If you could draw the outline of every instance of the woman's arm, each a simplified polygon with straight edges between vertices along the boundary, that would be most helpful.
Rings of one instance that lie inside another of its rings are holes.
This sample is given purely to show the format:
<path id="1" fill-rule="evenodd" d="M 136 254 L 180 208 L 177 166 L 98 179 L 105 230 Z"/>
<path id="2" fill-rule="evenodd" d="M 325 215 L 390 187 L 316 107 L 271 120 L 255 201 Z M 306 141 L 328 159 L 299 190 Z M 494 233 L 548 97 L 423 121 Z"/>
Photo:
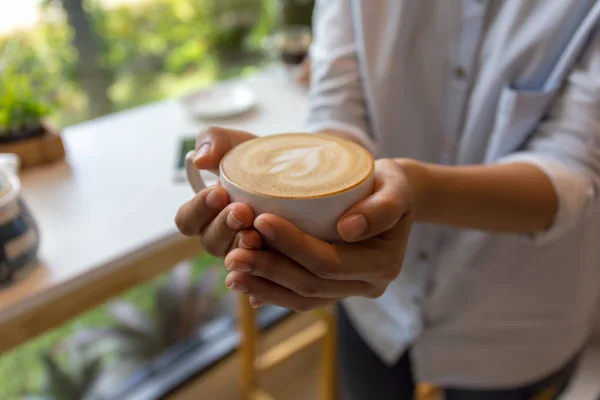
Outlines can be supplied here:
<path id="1" fill-rule="evenodd" d="M 600 192 L 600 80 L 600 34 L 596 33 L 584 55 L 569 76 L 557 99 L 544 120 L 518 152 L 504 155 L 492 165 L 452 166 L 431 165 L 408 160 L 396 160 L 403 167 L 411 184 L 415 185 L 417 205 L 415 209 L 415 218 L 419 221 L 510 233 L 529 233 L 540 243 L 545 243 L 559 237 L 581 221 L 598 203 Z"/>
<path id="2" fill-rule="evenodd" d="M 532 233 L 546 230 L 551 226 L 558 209 L 558 198 L 551 181 L 545 173 L 536 166 L 526 163 L 516 163 L 493 165 L 461 166 L 445 166 L 421 163 L 413 160 L 397 159 L 396 161 L 403 169 L 415 193 L 415 221 L 420 222 L 441 224 L 483 230 L 512 233 Z"/>

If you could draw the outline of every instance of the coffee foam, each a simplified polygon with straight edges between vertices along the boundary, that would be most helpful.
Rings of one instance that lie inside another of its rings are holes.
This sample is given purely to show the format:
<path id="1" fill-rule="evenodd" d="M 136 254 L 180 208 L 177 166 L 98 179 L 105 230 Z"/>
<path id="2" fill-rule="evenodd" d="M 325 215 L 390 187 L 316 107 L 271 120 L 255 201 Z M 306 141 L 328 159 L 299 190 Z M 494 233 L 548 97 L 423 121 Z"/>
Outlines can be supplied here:
<path id="1" fill-rule="evenodd" d="M 244 190 L 271 197 L 300 198 L 323 197 L 347 190 L 363 182 L 373 172 L 374 162 L 370 153 L 359 145 L 349 141 L 326 135 L 298 134 L 280 134 L 251 140 L 236 147 L 226 155 L 222 163 L 222 171 L 229 180 Z"/>

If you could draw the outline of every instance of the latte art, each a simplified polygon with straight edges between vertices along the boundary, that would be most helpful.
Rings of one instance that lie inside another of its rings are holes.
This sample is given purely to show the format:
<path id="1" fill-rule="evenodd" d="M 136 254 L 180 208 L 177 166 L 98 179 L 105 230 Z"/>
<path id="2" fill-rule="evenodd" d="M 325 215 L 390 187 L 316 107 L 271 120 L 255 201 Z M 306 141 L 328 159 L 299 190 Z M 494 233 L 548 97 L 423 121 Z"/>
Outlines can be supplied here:
<path id="1" fill-rule="evenodd" d="M 298 177 L 307 175 L 315 171 L 323 162 L 325 157 L 333 158 L 333 153 L 325 154 L 322 152 L 328 148 L 325 146 L 309 146 L 311 147 L 297 148 L 286 150 L 272 159 L 273 166 L 267 171 L 271 174 L 277 174 L 287 171 L 290 175 Z"/>
<path id="2" fill-rule="evenodd" d="M 352 142 L 326 135 L 296 134 L 280 134 L 251 140 L 233 149 L 223 160 L 222 171 L 230 180 L 244 190 L 272 197 L 299 198 L 322 197 L 352 188 L 366 179 L 372 173 L 374 162 L 371 154 L 360 146 Z"/>

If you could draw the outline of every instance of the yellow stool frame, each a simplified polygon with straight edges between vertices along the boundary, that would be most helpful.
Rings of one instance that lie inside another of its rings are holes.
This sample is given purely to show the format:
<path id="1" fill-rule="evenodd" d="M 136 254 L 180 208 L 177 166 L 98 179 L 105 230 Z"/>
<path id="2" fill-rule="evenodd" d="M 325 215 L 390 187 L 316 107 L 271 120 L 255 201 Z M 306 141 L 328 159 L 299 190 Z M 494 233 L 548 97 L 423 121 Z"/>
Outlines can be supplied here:
<path id="1" fill-rule="evenodd" d="M 319 340 L 322 342 L 321 368 L 319 394 L 319 400 L 337 400 L 336 347 L 336 320 L 333 311 L 322 309 L 316 311 L 319 317 L 318 321 L 278 344 L 266 350 L 259 354 L 258 348 L 259 344 L 259 335 L 256 323 L 256 310 L 250 306 L 248 295 L 240 294 L 238 304 L 238 325 L 240 333 L 240 344 L 239 351 L 241 366 L 241 391 L 243 400 L 272 400 L 271 396 L 260 387 L 258 375 L 263 372 L 267 371 Z"/>

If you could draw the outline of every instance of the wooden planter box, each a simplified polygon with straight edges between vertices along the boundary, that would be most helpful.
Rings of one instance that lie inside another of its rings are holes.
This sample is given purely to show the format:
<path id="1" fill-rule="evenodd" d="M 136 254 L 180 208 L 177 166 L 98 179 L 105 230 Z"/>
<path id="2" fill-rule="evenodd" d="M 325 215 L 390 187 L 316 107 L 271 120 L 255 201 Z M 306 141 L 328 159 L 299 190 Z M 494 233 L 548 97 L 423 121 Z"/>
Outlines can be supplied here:
<path id="1" fill-rule="evenodd" d="M 44 122 L 44 133 L 40 136 L 13 141 L 5 143 L 0 143 L 0 153 L 13 153 L 18 155 L 20 159 L 20 165 L 21 169 L 37 166 L 53 163 L 65 158 L 65 149 L 59 132 Z"/>

